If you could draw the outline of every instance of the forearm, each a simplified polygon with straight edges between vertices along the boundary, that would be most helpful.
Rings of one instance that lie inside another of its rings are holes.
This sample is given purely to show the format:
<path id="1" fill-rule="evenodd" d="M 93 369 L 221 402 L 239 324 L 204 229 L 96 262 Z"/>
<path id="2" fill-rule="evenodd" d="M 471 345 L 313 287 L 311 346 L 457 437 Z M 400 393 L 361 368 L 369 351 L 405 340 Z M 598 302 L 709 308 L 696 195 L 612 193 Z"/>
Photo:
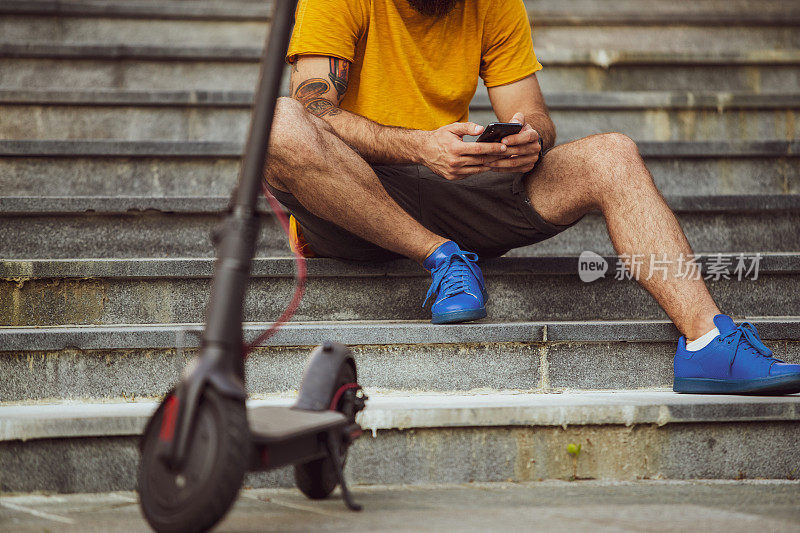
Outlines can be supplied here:
<path id="1" fill-rule="evenodd" d="M 421 163 L 420 155 L 422 145 L 430 132 L 382 125 L 359 115 L 338 108 L 336 113 L 331 113 L 321 117 L 331 125 L 338 137 L 355 150 L 368 162 L 372 164 L 398 164 Z"/>
<path id="2" fill-rule="evenodd" d="M 525 116 L 525 122 L 538 132 L 542 139 L 542 146 L 544 150 L 552 148 L 556 141 L 556 128 L 548 113 L 547 107 L 535 74 L 516 82 L 489 88 L 488 93 L 493 108 L 500 121 L 508 121 L 513 117 L 520 113 Z"/>

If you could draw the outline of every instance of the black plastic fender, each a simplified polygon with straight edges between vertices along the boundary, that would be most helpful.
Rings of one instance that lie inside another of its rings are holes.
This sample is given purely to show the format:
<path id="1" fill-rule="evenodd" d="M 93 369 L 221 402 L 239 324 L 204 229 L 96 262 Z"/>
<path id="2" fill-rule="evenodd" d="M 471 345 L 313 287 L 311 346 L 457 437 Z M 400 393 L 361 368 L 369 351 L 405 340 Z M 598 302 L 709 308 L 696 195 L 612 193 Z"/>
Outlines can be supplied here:
<path id="1" fill-rule="evenodd" d="M 343 344 L 327 341 L 314 350 L 306 366 L 303 374 L 299 397 L 293 408 L 317 411 L 329 410 L 331 400 L 335 392 L 334 388 L 338 371 L 342 364 L 350 364 L 354 373 L 357 377 L 355 362 L 351 350 Z"/>

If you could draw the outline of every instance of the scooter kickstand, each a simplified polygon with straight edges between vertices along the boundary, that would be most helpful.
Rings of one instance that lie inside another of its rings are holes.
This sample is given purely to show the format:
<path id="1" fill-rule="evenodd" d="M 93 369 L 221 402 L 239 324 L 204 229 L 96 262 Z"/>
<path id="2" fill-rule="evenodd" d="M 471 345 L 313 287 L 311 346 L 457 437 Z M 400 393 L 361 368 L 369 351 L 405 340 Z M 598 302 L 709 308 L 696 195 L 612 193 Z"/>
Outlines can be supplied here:
<path id="1" fill-rule="evenodd" d="M 339 455 L 339 447 L 333 432 L 328 432 L 326 443 L 326 447 L 337 475 L 342 494 L 343 499 L 347 507 L 353 511 L 361 511 L 363 507 L 354 501 L 346 483 L 344 473 L 344 466 Z"/>

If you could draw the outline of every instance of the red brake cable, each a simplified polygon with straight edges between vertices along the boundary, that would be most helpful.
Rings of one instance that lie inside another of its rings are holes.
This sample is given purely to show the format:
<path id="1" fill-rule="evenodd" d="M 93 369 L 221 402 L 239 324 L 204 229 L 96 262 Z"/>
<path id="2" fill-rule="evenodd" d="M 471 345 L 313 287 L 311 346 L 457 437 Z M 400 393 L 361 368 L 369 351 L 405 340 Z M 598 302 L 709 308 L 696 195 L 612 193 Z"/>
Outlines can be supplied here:
<path id="1" fill-rule="evenodd" d="M 252 342 L 244 346 L 243 355 L 245 357 L 256 347 L 269 338 L 286 322 L 292 317 L 298 308 L 304 294 L 307 272 L 306 258 L 298 250 L 293 250 L 296 266 L 295 283 L 295 292 L 292 299 L 282 314 L 268 329 L 264 331 Z M 269 204 L 271 209 L 280 223 L 286 236 L 291 241 L 290 225 L 289 220 L 281 205 L 271 193 L 264 182 L 262 182 L 262 189 L 265 197 Z"/>

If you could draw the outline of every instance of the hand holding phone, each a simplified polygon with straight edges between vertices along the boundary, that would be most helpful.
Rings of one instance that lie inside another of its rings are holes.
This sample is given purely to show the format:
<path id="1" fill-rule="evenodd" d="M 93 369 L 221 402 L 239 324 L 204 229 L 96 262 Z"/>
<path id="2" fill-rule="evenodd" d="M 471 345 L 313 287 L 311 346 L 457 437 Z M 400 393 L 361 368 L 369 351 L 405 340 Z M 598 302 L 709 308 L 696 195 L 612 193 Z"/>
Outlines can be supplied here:
<path id="1" fill-rule="evenodd" d="M 519 133 L 523 129 L 523 124 L 513 122 L 509 123 L 499 122 L 494 122 L 487 125 L 484 131 L 476 140 L 476 142 L 499 142 L 505 137 Z"/>
<path id="2" fill-rule="evenodd" d="M 525 120 L 524 114 L 520 112 L 515 114 L 510 123 L 493 123 L 487 126 L 485 132 L 477 141 L 502 143 L 508 148 L 505 156 L 486 163 L 488 167 L 497 172 L 528 172 L 534 168 L 540 159 L 543 144 L 541 136 L 528 124 L 522 124 Z"/>

